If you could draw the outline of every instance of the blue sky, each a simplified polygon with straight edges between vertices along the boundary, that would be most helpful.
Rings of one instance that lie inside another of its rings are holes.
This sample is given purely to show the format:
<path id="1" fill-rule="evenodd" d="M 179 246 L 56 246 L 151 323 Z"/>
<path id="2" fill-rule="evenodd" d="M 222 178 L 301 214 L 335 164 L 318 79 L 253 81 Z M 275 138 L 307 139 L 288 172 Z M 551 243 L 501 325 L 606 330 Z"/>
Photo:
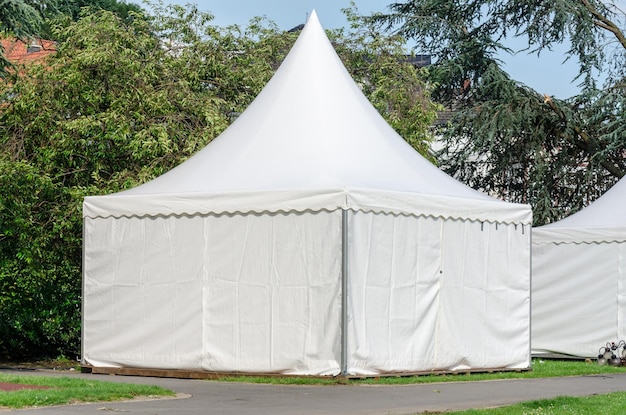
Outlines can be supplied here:
<path id="1" fill-rule="evenodd" d="M 202 1 L 174 0 L 166 0 L 166 3 L 175 3 L 183 5 L 187 3 L 196 4 L 201 10 L 209 12 L 215 16 L 213 23 L 220 26 L 235 24 L 245 25 L 253 16 L 263 16 L 277 23 L 280 28 L 286 30 L 305 22 L 307 14 L 315 10 L 323 27 L 327 29 L 339 28 L 347 25 L 346 21 L 341 9 L 349 6 L 349 0 L 206 0 Z M 576 74 L 576 67 L 573 63 L 562 64 L 563 58 L 563 53 L 567 48 L 563 46 L 557 46 L 552 53 L 544 53 L 538 58 L 534 55 L 521 54 L 516 56 L 502 56 L 505 63 L 505 70 L 515 79 L 528 85 L 543 94 L 553 95 L 559 98 L 567 98 L 577 93 L 576 81 L 572 81 Z M 355 3 L 362 14 L 378 11 L 385 12 L 386 6 L 394 0 L 356 0 Z"/>

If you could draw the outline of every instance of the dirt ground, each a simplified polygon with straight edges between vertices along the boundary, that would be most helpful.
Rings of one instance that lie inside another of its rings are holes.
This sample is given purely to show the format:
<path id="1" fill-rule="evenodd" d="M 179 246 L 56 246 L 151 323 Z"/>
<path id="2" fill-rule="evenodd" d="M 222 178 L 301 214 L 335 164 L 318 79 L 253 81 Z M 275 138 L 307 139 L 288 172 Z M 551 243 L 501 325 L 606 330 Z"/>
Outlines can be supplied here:
<path id="1" fill-rule="evenodd" d="M 23 370 L 47 369 L 52 370 L 67 370 L 79 368 L 80 363 L 72 360 L 65 360 L 61 361 L 53 360 L 23 361 L 0 361 L 0 369 Z M 48 389 L 48 387 L 44 386 L 0 382 L 0 392 L 7 392 L 28 389 Z"/>
<path id="2" fill-rule="evenodd" d="M 0 369 L 23 370 L 48 369 L 51 370 L 64 370 L 77 369 L 81 366 L 79 362 L 72 360 L 45 360 L 23 361 L 8 361 L 0 359 Z"/>
<path id="3" fill-rule="evenodd" d="M 32 385 L 12 383 L 8 383 L 0 382 L 0 392 L 8 392 L 27 389 L 48 389 L 50 388 L 46 386 Z"/>

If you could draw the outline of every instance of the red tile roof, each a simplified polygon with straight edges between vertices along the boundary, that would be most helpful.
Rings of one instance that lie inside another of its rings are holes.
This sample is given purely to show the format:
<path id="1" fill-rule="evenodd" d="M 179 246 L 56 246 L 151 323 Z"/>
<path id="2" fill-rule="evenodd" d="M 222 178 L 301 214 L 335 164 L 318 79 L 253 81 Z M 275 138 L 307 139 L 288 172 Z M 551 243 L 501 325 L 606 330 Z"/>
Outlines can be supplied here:
<path id="1" fill-rule="evenodd" d="M 20 40 L 12 39 L 2 39 L 1 42 L 4 49 L 4 56 L 10 61 L 15 64 L 25 64 L 36 61 L 56 52 L 56 45 L 53 41 L 38 39 L 29 43 L 28 44 Z"/>

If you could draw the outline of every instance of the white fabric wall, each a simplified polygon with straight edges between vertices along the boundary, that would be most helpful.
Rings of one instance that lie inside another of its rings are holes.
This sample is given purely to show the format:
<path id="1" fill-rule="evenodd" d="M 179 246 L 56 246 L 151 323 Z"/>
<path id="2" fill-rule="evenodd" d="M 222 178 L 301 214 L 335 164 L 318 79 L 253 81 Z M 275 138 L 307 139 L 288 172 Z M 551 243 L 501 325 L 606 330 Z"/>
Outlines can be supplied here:
<path id="1" fill-rule="evenodd" d="M 155 368 L 198 369 L 213 371 L 286 372 L 310 374 L 338 373 L 340 349 L 341 215 L 339 211 L 300 214 L 208 216 L 178 217 L 85 219 L 85 259 L 83 356 L 86 363 L 98 366 L 121 366 Z"/>
<path id="2" fill-rule="evenodd" d="M 211 225 L 222 231 L 209 241 L 208 251 L 214 250 L 214 257 L 205 258 L 208 273 L 204 291 L 204 358 L 202 369 L 214 371 L 273 372 L 311 374 L 335 374 L 339 372 L 340 338 L 341 236 L 341 211 L 316 213 L 234 216 L 227 218 L 213 218 Z"/>
<path id="3" fill-rule="evenodd" d="M 85 257 L 83 359 L 90 365 L 323 375 L 338 375 L 341 370 L 341 225 L 342 210 L 283 214 L 226 214 L 222 215 L 113 218 L 85 218 Z M 380 374 L 398 371 L 450 370 L 529 367 L 530 350 L 529 337 L 529 229 L 517 226 L 427 217 L 349 211 L 348 362 L 348 374 Z"/>
<path id="4" fill-rule="evenodd" d="M 530 364 L 530 289 L 530 268 L 529 227 L 516 226 L 434 218 L 356 212 L 350 216 L 349 293 L 349 372 L 367 375 L 389 372 L 468 369 L 473 368 L 528 368 Z"/>
<path id="5" fill-rule="evenodd" d="M 535 238 L 533 245 L 532 284 L 532 313 L 531 328 L 532 350 L 534 354 L 549 353 L 557 353 L 585 357 L 597 357 L 599 348 L 608 342 L 626 339 L 626 286 L 626 242 L 578 243 L 552 243 L 544 238 Z M 542 233 L 539 229 L 533 233 Z"/>
<path id="6" fill-rule="evenodd" d="M 203 227 L 188 218 L 134 218 L 88 219 L 84 221 L 85 231 L 83 313 L 83 357 L 91 364 L 98 366 L 116 366 L 123 365 L 143 367 L 189 368 L 199 365 L 202 340 L 202 311 L 203 267 L 201 262 L 194 258 L 202 257 L 205 244 Z"/>

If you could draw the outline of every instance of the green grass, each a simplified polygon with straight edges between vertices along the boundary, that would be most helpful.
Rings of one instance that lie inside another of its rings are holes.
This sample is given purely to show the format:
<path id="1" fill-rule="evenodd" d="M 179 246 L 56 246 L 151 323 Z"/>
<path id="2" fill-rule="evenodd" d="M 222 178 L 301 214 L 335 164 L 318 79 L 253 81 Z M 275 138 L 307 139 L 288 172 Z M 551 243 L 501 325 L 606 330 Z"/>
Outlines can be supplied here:
<path id="1" fill-rule="evenodd" d="M 140 397 L 173 396 L 173 392 L 163 388 L 155 386 L 105 382 L 65 377 L 22 376 L 0 373 L 0 382 L 45 386 L 50 389 L 29 389 L 14 391 L 0 391 L 0 407 L 17 408 L 73 404 L 71 403 L 125 400 Z"/>
<path id="2" fill-rule="evenodd" d="M 554 399 L 531 401 L 504 407 L 488 409 L 460 411 L 456 412 L 449 412 L 445 415 L 565 415 L 623 415 L 626 407 L 626 392 L 617 392 L 608 394 L 585 397 L 558 397 Z"/>
<path id="3" fill-rule="evenodd" d="M 626 373 L 626 367 L 600 366 L 594 361 L 539 360 L 535 358 L 532 362 L 532 370 L 526 371 L 514 371 L 483 373 L 468 373 L 446 374 L 411 376 L 386 376 L 358 379 L 353 379 L 322 377 L 261 376 L 218 376 L 213 380 L 232 382 L 281 384 L 296 385 L 300 384 L 311 385 L 332 385 L 336 384 L 359 385 L 365 384 L 392 385 L 447 382 L 493 380 L 498 379 L 531 378 L 539 378 L 573 376 L 614 373 Z"/>

